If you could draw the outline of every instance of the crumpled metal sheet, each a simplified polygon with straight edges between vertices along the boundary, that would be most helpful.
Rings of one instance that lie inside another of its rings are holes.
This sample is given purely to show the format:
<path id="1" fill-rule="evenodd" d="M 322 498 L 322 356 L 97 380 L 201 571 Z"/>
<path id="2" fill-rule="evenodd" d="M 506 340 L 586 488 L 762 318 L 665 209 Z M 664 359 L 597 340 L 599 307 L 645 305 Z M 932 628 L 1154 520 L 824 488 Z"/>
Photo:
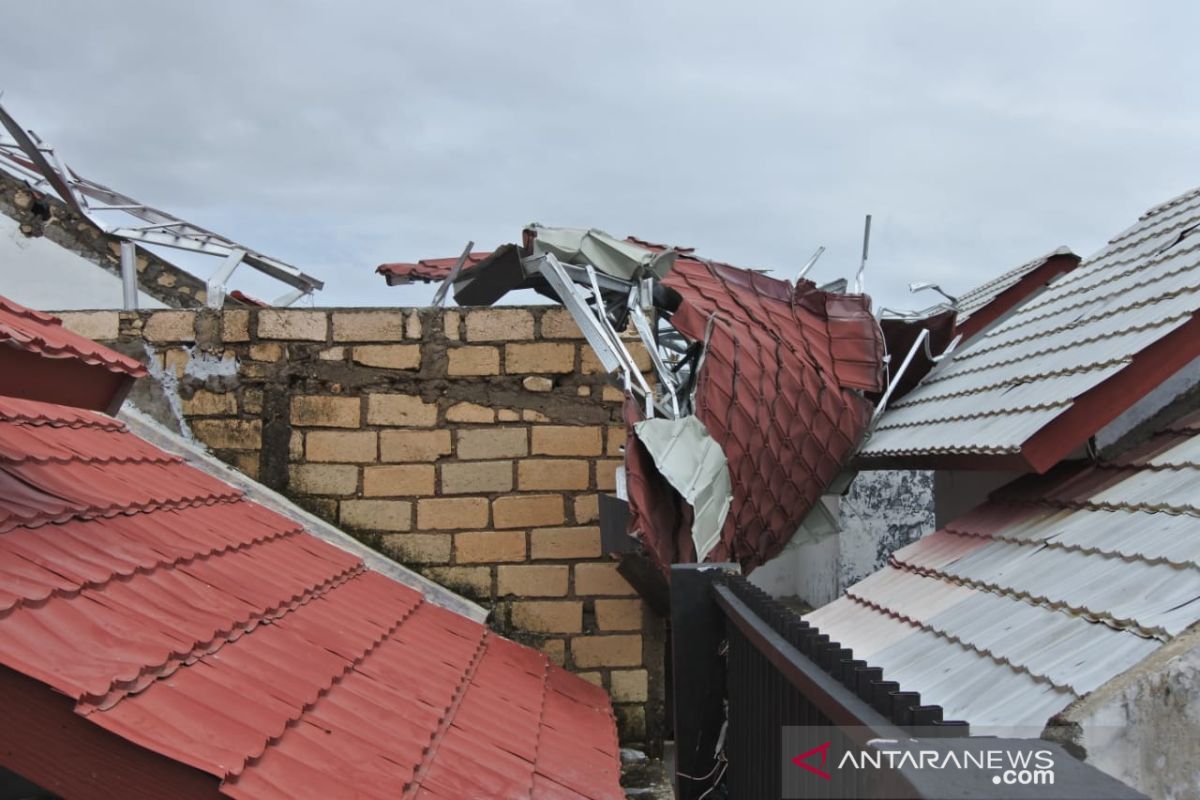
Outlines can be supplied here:
<path id="1" fill-rule="evenodd" d="M 729 472 L 724 455 L 700 421 L 693 415 L 674 420 L 659 418 L 640 421 L 633 430 L 651 455 L 658 470 L 677 492 L 692 506 L 694 515 L 691 526 L 691 534 L 698 561 L 703 561 L 719 541 L 732 501 Z"/>
<path id="2" fill-rule="evenodd" d="M 674 251 L 653 251 L 629 241 L 619 239 L 596 229 L 550 228 L 534 224 L 529 230 L 533 233 L 532 248 L 534 254 L 553 253 L 561 262 L 580 265 L 589 264 L 601 272 L 632 281 L 644 268 L 661 278 L 669 272 L 675 260 Z"/>

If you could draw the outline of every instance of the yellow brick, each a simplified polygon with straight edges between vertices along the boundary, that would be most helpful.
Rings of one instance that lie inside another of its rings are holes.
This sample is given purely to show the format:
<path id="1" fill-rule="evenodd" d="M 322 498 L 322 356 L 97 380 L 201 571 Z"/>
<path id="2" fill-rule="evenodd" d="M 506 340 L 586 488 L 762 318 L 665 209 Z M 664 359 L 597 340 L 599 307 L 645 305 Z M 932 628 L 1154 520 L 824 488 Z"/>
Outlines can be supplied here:
<path id="1" fill-rule="evenodd" d="M 550 422 L 551 418 L 543 413 L 530 409 L 522 409 L 522 420 L 533 422 Z"/>
<path id="2" fill-rule="evenodd" d="M 194 328 L 195 324 L 195 312 L 175 310 L 153 312 L 146 321 L 143 331 L 143 335 L 146 340 L 153 343 L 178 342 L 192 342 L 196 340 Z"/>
<path id="3" fill-rule="evenodd" d="M 575 564 L 575 595 L 636 595 L 635 589 L 618 573 L 616 564 L 609 563 Z"/>
<path id="4" fill-rule="evenodd" d="M 488 502 L 486 498 L 441 498 L 418 500 L 417 515 L 417 527 L 422 530 L 437 529 L 445 530 L 482 528 L 488 525 Z"/>
<path id="5" fill-rule="evenodd" d="M 575 346 L 570 344 L 556 343 L 532 343 L 530 344 L 510 344 L 505 346 L 505 370 L 507 374 L 548 373 L 571 373 L 575 371 Z"/>
<path id="6" fill-rule="evenodd" d="M 421 365 L 421 350 L 418 345 L 407 344 L 403 345 L 363 345 L 354 347 L 352 353 L 352 361 L 365 366 L 399 370 L 419 370 Z"/>
<path id="7" fill-rule="evenodd" d="M 455 534 L 455 552 L 456 562 L 461 564 L 466 563 L 518 562 L 526 559 L 526 539 L 523 531 L 476 531 Z"/>
<path id="8" fill-rule="evenodd" d="M 405 325 L 405 338 L 419 340 L 423 338 L 423 326 L 419 312 L 414 310 L 407 315 Z"/>
<path id="9" fill-rule="evenodd" d="M 363 496 L 413 496 L 430 495 L 434 494 L 435 478 L 435 468 L 431 465 L 414 464 L 410 465 L 380 466 L 366 467 L 363 472 Z"/>
<path id="10" fill-rule="evenodd" d="M 574 637 L 571 642 L 571 652 L 575 667 L 628 666 L 640 666 L 642 662 L 642 635 L 618 635 Z"/>
<path id="11" fill-rule="evenodd" d="M 497 411 L 497 420 L 500 422 L 513 422 L 518 421 L 521 419 L 520 415 L 515 410 L 509 409 L 501 409 Z"/>
<path id="12" fill-rule="evenodd" d="M 318 354 L 318 359 L 324 361 L 344 361 L 346 354 L 346 348 L 342 347 L 333 347 L 322 349 Z"/>
<path id="13" fill-rule="evenodd" d="M 468 402 L 460 402 L 450 407 L 445 414 L 447 422 L 470 423 L 491 423 L 495 421 L 495 412 L 488 407 Z"/>
<path id="14" fill-rule="evenodd" d="M 527 428 L 522 427 L 496 428 L 462 429 L 457 432 L 457 456 L 461 459 L 470 459 L 475 460 L 520 457 L 528 454 Z"/>
<path id="15" fill-rule="evenodd" d="M 648 675 L 646 669 L 636 670 L 615 670 L 610 673 L 610 679 L 611 685 L 610 694 L 614 702 L 645 702 L 648 698 Z"/>
<path id="16" fill-rule="evenodd" d="M 468 341 L 500 341 L 533 339 L 533 317 L 530 311 L 523 309 L 486 309 L 467 312 L 466 323 L 466 337 Z"/>
<path id="17" fill-rule="evenodd" d="M 590 477 L 589 463 L 584 460 L 558 459 L 529 459 L 518 462 L 518 485 L 521 490 L 586 490 L 589 486 Z"/>
<path id="18" fill-rule="evenodd" d="M 518 601 L 511 604 L 511 621 L 514 627 L 527 631 L 543 633 L 576 633 L 582 631 L 582 603 L 578 601 Z"/>
<path id="19" fill-rule="evenodd" d="M 380 442 L 381 460 L 387 462 L 431 462 L 452 452 L 450 431 L 443 429 L 425 431 L 385 430 L 380 432 Z"/>
<path id="20" fill-rule="evenodd" d="M 580 523 L 593 522 L 599 519 L 598 506 L 598 497 L 594 494 L 590 494 L 575 498 L 574 505 L 574 519 L 576 523 Z"/>
<path id="21" fill-rule="evenodd" d="M 646 717 L 645 706 L 640 705 L 619 705 L 614 707 L 617 719 L 618 733 L 621 741 L 641 741 L 645 739 L 646 733 Z"/>
<path id="22" fill-rule="evenodd" d="M 540 529 L 531 531 L 531 558 L 536 559 L 554 559 L 595 558 L 601 555 L 600 530 L 596 527 L 561 527 Z"/>
<path id="23" fill-rule="evenodd" d="M 538 648 L 548 659 L 552 663 L 560 667 L 565 665 L 565 641 L 562 639 L 546 639 L 538 644 Z"/>
<path id="24" fill-rule="evenodd" d="M 569 567 L 562 565 L 514 565 L 498 567 L 498 595 L 514 595 L 520 597 L 559 597 L 567 595 L 569 578 Z"/>
<path id="25" fill-rule="evenodd" d="M 616 485 L 615 476 L 616 470 L 624 464 L 623 460 L 598 460 L 596 463 L 596 478 L 598 490 L 610 492 L 614 490 Z"/>
<path id="26" fill-rule="evenodd" d="M 641 630 L 643 619 L 643 605 L 641 599 L 619 600 L 611 600 L 599 599 L 594 602 L 597 625 L 601 630 L 620 631 Z"/>
<path id="27" fill-rule="evenodd" d="M 541 337 L 547 339 L 582 339 L 582 333 L 568 311 L 563 308 L 552 308 L 544 312 L 541 318 Z"/>
<path id="28" fill-rule="evenodd" d="M 340 523 L 348 527 L 374 530 L 395 531 L 408 531 L 411 527 L 412 505 L 409 501 L 393 500 L 354 500 L 345 500 L 340 503 Z"/>
<path id="29" fill-rule="evenodd" d="M 434 427 L 437 423 L 437 404 L 427 403 L 417 396 L 400 394 L 368 394 L 368 403 L 367 420 L 369 424 L 411 427 Z"/>
<path id="30" fill-rule="evenodd" d="M 257 480 L 259 475 L 260 461 L 260 455 L 256 452 L 242 452 L 235 455 L 233 459 L 233 466 L 251 478 Z"/>
<path id="31" fill-rule="evenodd" d="M 543 393 L 552 391 L 555 385 L 553 380 L 544 376 L 534 375 L 523 378 L 522 383 L 523 388 L 531 392 L 538 392 Z"/>
<path id="32" fill-rule="evenodd" d="M 627 443 L 628 434 L 626 428 L 622 425 L 613 425 L 608 428 L 606 436 L 606 451 L 608 455 L 613 456 L 621 455 L 622 449 Z"/>
<path id="33" fill-rule="evenodd" d="M 282 340 L 322 341 L 326 339 L 328 320 L 325 312 L 319 311 L 271 309 L 260 309 L 258 313 L 257 331 L 260 338 Z"/>
<path id="34" fill-rule="evenodd" d="M 426 574 L 432 580 L 452 590 L 478 598 L 490 598 L 492 583 L 492 571 L 489 566 L 456 567 L 437 567 L 428 570 Z"/>
<path id="35" fill-rule="evenodd" d="M 607 372 L 599 359 L 595 354 L 590 345 L 584 344 L 581 349 L 580 372 L 584 374 L 603 374 Z M 645 373 L 649 372 L 653 366 L 648 352 L 645 347 L 640 341 L 632 342 L 626 341 L 625 344 L 639 370 Z"/>
<path id="36" fill-rule="evenodd" d="M 306 434 L 305 449 L 307 461 L 315 462 L 373 463 L 378 459 L 377 435 L 375 431 L 311 431 Z"/>
<path id="37" fill-rule="evenodd" d="M 261 420 L 215 419 L 204 419 L 191 422 L 192 431 L 196 438 L 213 449 L 233 449 L 238 450 L 257 449 L 261 448 Z"/>
<path id="38" fill-rule="evenodd" d="M 452 310 L 443 312 L 443 331 L 444 335 L 447 340 L 456 342 L 461 340 L 461 330 L 462 315 L 460 312 Z"/>
<path id="39" fill-rule="evenodd" d="M 226 343 L 244 342 L 249 341 L 249 322 L 250 312 L 246 310 L 226 310 L 222 312 L 221 329 L 222 341 Z"/>
<path id="40" fill-rule="evenodd" d="M 603 688 L 603 673 L 592 671 L 575 673 L 578 677 L 598 687 Z"/>
<path id="41" fill-rule="evenodd" d="M 621 390 L 609 385 L 603 385 L 601 392 L 601 399 L 603 402 L 622 403 L 626 400 L 625 395 Z"/>
<path id="42" fill-rule="evenodd" d="M 464 462 L 446 463 L 441 466 L 441 488 L 443 494 L 482 494 L 508 492 L 513 488 L 513 466 L 511 461 L 483 461 L 481 462 Z"/>
<path id="43" fill-rule="evenodd" d="M 62 321 L 63 327 L 85 338 L 96 340 L 113 340 L 118 337 L 120 317 L 118 311 L 86 311 L 84 312 L 64 312 L 57 315 Z"/>
<path id="44" fill-rule="evenodd" d="M 498 375 L 500 371 L 500 352 L 498 348 L 492 347 L 467 346 L 447 349 L 447 374 L 451 376 L 465 376 Z"/>
<path id="45" fill-rule="evenodd" d="M 385 553 L 403 563 L 438 564 L 448 563 L 450 559 L 452 539 L 451 534 L 408 533 L 386 534 L 382 539 L 382 548 Z"/>
<path id="46" fill-rule="evenodd" d="M 334 341 L 350 341 L 379 342 L 398 341 L 403 338 L 404 314 L 400 311 L 348 311 L 337 312 L 332 315 Z"/>
<path id="47" fill-rule="evenodd" d="M 244 388 L 242 395 L 242 401 L 241 405 L 243 413 L 253 414 L 257 415 L 262 413 L 262 408 L 263 394 L 261 389 L 249 388 Z"/>
<path id="48" fill-rule="evenodd" d="M 249 359 L 253 361 L 258 361 L 272 363 L 279 361 L 283 354 L 284 350 L 283 346 L 277 343 L 261 343 L 251 345 L 248 350 Z"/>
<path id="49" fill-rule="evenodd" d="M 567 456 L 593 456 L 602 454 L 602 428 L 593 426 L 563 426 L 541 425 L 533 427 L 533 453 L 537 454 Z"/>
<path id="50" fill-rule="evenodd" d="M 345 397 L 311 395 L 307 396 L 293 396 L 291 404 L 290 420 L 293 425 L 311 427 L 324 427 L 357 428 L 360 424 L 360 400 L 356 397 Z"/>
<path id="51" fill-rule="evenodd" d="M 236 396 L 232 393 L 216 393 L 201 389 L 196 391 L 191 398 L 182 399 L 182 406 L 184 414 L 188 416 L 231 416 L 237 414 L 237 407 Z"/>
<path id="52" fill-rule="evenodd" d="M 495 528 L 521 528 L 561 524 L 564 520 L 563 498 L 560 494 L 527 496 L 515 495 L 497 498 L 493 503 L 493 523 Z"/>
<path id="53" fill-rule="evenodd" d="M 330 495 L 347 495 L 356 493 L 358 482 L 358 468 L 354 466 L 302 464 L 293 464 L 289 469 L 289 490 L 303 494 Z"/>

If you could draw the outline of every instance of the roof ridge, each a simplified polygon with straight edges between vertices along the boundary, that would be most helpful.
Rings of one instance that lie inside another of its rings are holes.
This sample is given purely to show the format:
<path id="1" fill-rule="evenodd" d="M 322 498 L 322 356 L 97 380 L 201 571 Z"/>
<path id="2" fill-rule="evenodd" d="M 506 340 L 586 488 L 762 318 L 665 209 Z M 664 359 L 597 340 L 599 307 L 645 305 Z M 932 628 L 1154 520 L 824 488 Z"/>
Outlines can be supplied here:
<path id="1" fill-rule="evenodd" d="M 363 563 L 359 562 L 327 578 L 321 583 L 307 588 L 302 594 L 274 607 L 251 613 L 245 621 L 237 621 L 227 630 L 218 630 L 211 640 L 196 643 L 189 651 L 171 653 L 162 663 L 141 666 L 135 678 L 128 680 L 113 679 L 103 694 L 86 694 L 78 699 L 77 712 L 85 716 L 96 711 L 107 711 L 129 696 L 146 690 L 158 680 L 168 677 L 180 668 L 213 653 L 251 632 L 261 624 L 267 624 L 326 594 L 351 579 L 367 571 Z M 265 538 L 269 540 L 304 533 L 300 530 Z M 187 559 L 188 563 L 200 559 Z M 230 550 L 244 549 L 239 546 Z"/>
<path id="2" fill-rule="evenodd" d="M 1143 258 L 1117 262 L 1092 271 L 1085 268 L 1095 264 L 1085 264 L 1069 274 L 1074 280 L 1055 284 L 1054 289 L 1060 288 L 1078 280 L 1082 280 L 1119 265 L 1130 263 L 1136 265 L 1119 273 L 1104 276 L 1104 280 L 1098 280 L 1092 285 L 1081 287 L 1085 291 L 1152 268 L 1174 258 L 1190 254 L 1200 249 L 1200 239 L 1189 248 L 1174 250 L 1168 254 L 1165 250 Z M 1121 292 L 1110 293 L 1062 307 L 1048 314 L 1039 315 L 1020 320 L 1020 324 L 1008 324 L 1000 326 L 987 335 L 991 336 L 1021 327 L 1028 322 L 1035 321 L 1109 297 L 1120 294 Z M 1035 311 L 1048 305 L 1055 299 L 1048 292 L 1033 297 L 1028 305 L 1021 306 L 1018 310 L 1018 314 L 1008 320 L 1007 323 L 1016 323 L 1021 312 Z M 1148 286 L 1194 268 L 1195 264 L 1183 266 L 1173 270 L 1163 272 L 1141 286 Z"/>
<path id="3" fill-rule="evenodd" d="M 997 664 L 1006 667 L 1015 672 L 1027 675 L 1036 682 L 1048 684 L 1058 691 L 1067 691 L 1077 696 L 1084 694 L 1068 684 L 1059 683 L 1045 674 L 1036 672 L 1024 665 L 1015 663 L 994 653 L 989 649 L 964 640 L 959 637 L 891 609 L 881 604 L 854 593 L 853 589 L 848 589 L 846 594 L 852 601 L 876 610 L 888 616 L 950 642 L 968 651 L 980 654 Z"/>

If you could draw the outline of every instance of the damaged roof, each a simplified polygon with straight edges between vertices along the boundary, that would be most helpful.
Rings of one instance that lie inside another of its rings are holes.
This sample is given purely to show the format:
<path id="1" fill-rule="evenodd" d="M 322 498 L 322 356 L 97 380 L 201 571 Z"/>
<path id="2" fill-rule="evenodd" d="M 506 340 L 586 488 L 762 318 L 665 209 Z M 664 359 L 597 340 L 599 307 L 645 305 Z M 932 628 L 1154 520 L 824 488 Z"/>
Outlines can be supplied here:
<path id="1" fill-rule="evenodd" d="M 43 703 L 69 697 L 75 717 L 175 763 L 234 798 L 421 797 L 622 797 L 615 723 L 606 692 L 548 662 L 542 653 L 506 640 L 478 622 L 427 601 L 421 593 L 367 567 L 359 557 L 310 534 L 298 522 L 250 501 L 241 491 L 145 441 L 107 414 L 34 400 L 0 397 L 0 678 L 19 672 L 46 687 Z M 21 742 L 5 741 L 4 765 L 63 795 L 80 789 L 107 758 L 103 750 L 45 774 L 31 774 Z M 25 741 L 54 741 L 22 730 Z"/>
<path id="2" fill-rule="evenodd" d="M 849 588 L 843 597 L 805 617 L 825 633 L 883 672 L 885 677 L 943 707 L 947 717 L 966 720 L 973 726 L 1040 726 L 1068 704 L 1127 670 L 1200 619 L 1200 414 L 1192 414 L 1128 456 L 1092 467 L 1061 467 L 1045 475 L 1030 475 L 993 494 L 988 502 L 937 531 L 894 553 L 887 567 Z"/>
<path id="3" fill-rule="evenodd" d="M 534 224 L 523 231 L 520 245 L 508 243 L 490 254 L 476 253 L 454 282 L 458 301 L 492 303 L 514 288 L 532 288 L 564 303 L 604 362 L 606 349 L 614 372 L 622 372 L 631 393 L 625 414 L 629 435 L 625 466 L 630 506 L 629 525 L 664 572 L 674 562 L 737 560 L 747 572 L 780 553 L 856 450 L 870 420 L 873 402 L 864 395 L 883 391 L 884 338 L 866 296 L 823 290 L 805 279 L 793 284 L 752 270 L 699 258 L 691 248 L 671 248 L 631 237 L 622 240 L 595 229 L 549 228 Z M 617 330 L 631 322 L 650 354 L 659 383 L 656 395 L 622 356 Z M 446 280 L 458 259 L 436 259 L 410 264 L 384 264 L 377 269 L 391 282 Z M 640 427 L 658 432 L 660 441 L 641 442 L 636 431 L 644 416 L 657 413 L 677 422 L 694 414 L 702 426 Z M 707 454 L 701 475 L 689 468 L 698 457 L 680 457 L 680 447 Z M 705 507 L 693 514 L 692 502 Z"/>
<path id="4" fill-rule="evenodd" d="M 440 282 L 446 279 L 457 262 L 459 257 L 426 259 L 411 263 L 387 263 L 379 265 L 376 269 L 377 273 L 384 276 L 389 285 L 401 285 L 413 282 Z M 464 269 L 475 265 L 492 255 L 490 251 L 470 252 L 464 264 Z"/>
<path id="5" fill-rule="evenodd" d="M 1190 192 L 1146 212 L 1134 226 L 1115 237 L 1103 250 L 1056 279 L 929 374 L 916 389 L 889 407 L 858 455 L 863 467 L 964 467 L 1044 471 L 1060 461 L 1169 376 L 1200 354 L 1200 238 L 1192 235 L 1200 219 L 1200 191 Z"/>
<path id="6" fill-rule="evenodd" d="M 1052 252 L 1021 265 L 957 297 L 955 305 L 957 312 L 956 332 L 969 339 L 1044 288 L 1054 279 L 1076 268 L 1082 259 L 1068 248 L 1060 247 Z"/>

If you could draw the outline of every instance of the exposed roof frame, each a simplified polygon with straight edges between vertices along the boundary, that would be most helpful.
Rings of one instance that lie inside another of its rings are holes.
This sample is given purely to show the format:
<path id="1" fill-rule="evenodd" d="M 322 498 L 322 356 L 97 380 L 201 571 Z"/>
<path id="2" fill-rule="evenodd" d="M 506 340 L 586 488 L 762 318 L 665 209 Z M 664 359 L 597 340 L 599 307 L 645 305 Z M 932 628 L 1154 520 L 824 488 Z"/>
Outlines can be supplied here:
<path id="1" fill-rule="evenodd" d="M 301 297 L 323 288 L 322 281 L 285 262 L 267 256 L 214 232 L 143 203 L 97 182 L 84 178 L 65 164 L 55 149 L 44 142 L 34 132 L 24 130 L 0 103 L 0 123 L 7 132 L 0 131 L 0 167 L 28 181 L 37 189 L 51 189 L 74 211 L 104 232 L 118 238 L 140 244 L 167 247 L 219 258 L 223 261 L 208 281 L 207 305 L 218 308 L 223 304 L 226 282 L 238 266 L 244 264 L 294 288 L 276 300 L 274 305 L 289 305 Z M 113 226 L 99 219 L 95 212 L 120 211 L 142 221 L 143 225 Z"/>

